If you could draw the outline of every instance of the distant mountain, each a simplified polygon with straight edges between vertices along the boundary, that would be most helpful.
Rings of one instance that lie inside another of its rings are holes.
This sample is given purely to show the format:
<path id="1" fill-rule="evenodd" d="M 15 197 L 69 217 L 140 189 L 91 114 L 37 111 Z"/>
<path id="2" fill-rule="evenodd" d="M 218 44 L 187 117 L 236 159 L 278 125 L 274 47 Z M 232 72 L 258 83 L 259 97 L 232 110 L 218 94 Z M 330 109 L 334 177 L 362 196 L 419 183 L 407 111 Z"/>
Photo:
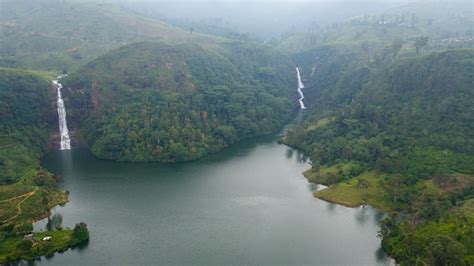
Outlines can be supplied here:
<path id="1" fill-rule="evenodd" d="M 158 21 L 149 19 L 111 4 L 102 4 L 90 2 L 72 1 L 14 1 L 6 0 L 1 3 L 0 29 L 2 44 L 0 48 L 0 66 L 17 67 L 61 71 L 65 70 L 70 71 L 116 47 L 130 43 L 148 40 L 177 43 L 191 41 L 199 41 L 218 38 L 190 32 L 174 26 Z"/>
<path id="2" fill-rule="evenodd" d="M 207 33 L 220 34 L 234 32 L 242 34 L 247 34 L 259 40 L 267 40 L 278 37 L 288 31 L 297 31 L 305 28 L 312 23 L 323 25 L 344 21 L 355 16 L 383 11 L 390 7 L 398 6 L 407 0 L 401 0 L 396 2 L 386 1 L 273 1 L 208 1 L 201 1 L 120 1 L 121 5 L 152 18 L 162 19 L 186 28 L 192 28 Z"/>
<path id="3" fill-rule="evenodd" d="M 428 50 L 435 50 L 466 47 L 474 48 L 473 29 L 472 25 L 474 24 L 472 2 L 468 1 L 422 1 L 391 8 L 382 12 L 372 13 L 368 12 L 330 25 L 310 24 L 303 28 L 297 28 L 282 35 L 278 44 L 279 48 L 292 53 L 310 50 L 322 45 L 364 45 L 371 49 L 381 48 L 399 38 L 405 42 L 413 42 L 418 36 L 429 36 Z"/>

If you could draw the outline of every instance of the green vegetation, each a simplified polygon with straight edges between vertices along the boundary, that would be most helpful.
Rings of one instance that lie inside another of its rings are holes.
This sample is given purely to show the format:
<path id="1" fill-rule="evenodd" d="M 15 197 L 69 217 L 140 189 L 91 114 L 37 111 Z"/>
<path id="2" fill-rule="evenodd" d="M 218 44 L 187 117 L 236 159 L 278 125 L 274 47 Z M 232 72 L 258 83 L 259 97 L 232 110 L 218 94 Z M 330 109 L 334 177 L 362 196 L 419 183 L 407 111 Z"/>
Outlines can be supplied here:
<path id="1" fill-rule="evenodd" d="M 87 241 L 89 234 L 85 223 L 78 224 L 75 228 L 35 233 L 33 239 L 23 239 L 31 230 L 31 222 L 48 216 L 51 207 L 67 202 L 67 193 L 58 188 L 59 178 L 40 168 L 39 159 L 49 148 L 53 125 L 57 124 L 54 104 L 55 92 L 49 81 L 58 72 L 72 72 L 64 81 L 63 93 L 68 111 L 68 122 L 86 140 L 94 154 L 101 158 L 124 161 L 151 161 L 172 162 L 198 159 L 243 139 L 274 132 L 290 120 L 296 109 L 295 98 L 294 61 L 300 66 L 306 87 L 304 121 L 288 132 L 283 142 L 301 149 L 311 156 L 314 165 L 305 174 L 310 181 L 331 185 L 327 189 L 316 192 L 316 197 L 348 206 L 371 204 L 390 213 L 380 232 L 383 248 L 403 265 L 474 265 L 473 204 L 474 176 L 474 89 L 474 50 L 461 48 L 473 48 L 471 3 L 414 3 L 379 14 L 360 16 L 347 21 L 324 26 L 311 25 L 303 32 L 293 32 L 284 36 L 275 48 L 251 43 L 244 35 L 233 35 L 234 40 L 202 34 L 145 18 L 112 5 L 75 1 L 8 1 L 2 1 L 0 61 L 0 193 L 0 263 L 20 258 L 27 259 L 61 250 Z M 41 240 L 46 235 L 53 237 L 51 241 Z"/>
<path id="2" fill-rule="evenodd" d="M 55 95 L 51 85 L 47 79 L 52 74 L 43 72 L 0 68 L 0 113 L 5 114 L 0 117 L 0 257 L 0 263 L 21 259 L 30 259 L 42 255 L 49 255 L 57 251 L 61 251 L 85 241 L 85 234 L 81 233 L 76 237 L 72 230 L 37 232 L 33 239 L 24 239 L 24 236 L 32 232 L 32 222 L 47 217 L 53 207 L 67 202 L 67 193 L 59 188 L 59 178 L 40 167 L 39 158 L 48 148 L 48 140 L 52 130 L 51 125 L 54 120 L 53 116 Z M 52 236 L 52 240 L 48 241 L 41 240 L 45 236 Z M 80 231 L 87 231 L 83 225 Z"/>
<path id="3" fill-rule="evenodd" d="M 340 163 L 330 166 L 319 166 L 315 165 L 310 169 L 304 172 L 305 177 L 307 177 L 310 182 L 313 182 L 326 185 L 331 185 L 339 182 L 344 180 L 348 180 L 360 174 L 365 170 L 364 167 L 356 163 L 350 162 Z"/>
<path id="4" fill-rule="evenodd" d="M 291 100 L 294 96 L 294 73 L 289 58 L 271 48 L 234 41 L 210 45 L 186 44 L 171 46 L 161 43 L 144 42 L 122 47 L 88 64 L 65 79 L 64 84 L 71 89 L 64 92 L 67 102 L 70 125 L 78 126 L 82 135 L 88 142 L 93 153 L 101 158 L 125 161 L 156 161 L 171 162 L 197 159 L 243 139 L 274 132 L 285 124 L 296 110 L 296 104 Z"/>
<path id="5" fill-rule="evenodd" d="M 50 83 L 36 72 L 21 70 L 0 68 L 0 111 L 1 115 L 0 120 L 0 184 L 8 184 L 17 182 L 26 171 L 31 168 L 36 169 L 39 165 L 38 157 L 47 149 L 49 136 L 51 131 L 50 125 L 54 118 L 54 104 L 55 94 L 51 87 Z"/>
<path id="6" fill-rule="evenodd" d="M 383 199 L 384 191 L 382 186 L 378 181 L 380 177 L 380 173 L 374 172 L 366 172 L 354 178 L 350 179 L 346 181 L 338 183 L 326 189 L 315 192 L 315 196 L 322 199 L 332 202 L 350 207 L 354 207 L 370 203 L 372 205 L 387 210 L 386 204 Z"/>
<path id="7" fill-rule="evenodd" d="M 162 22 L 148 19 L 133 12 L 129 12 L 111 4 L 103 3 L 94 3 L 90 1 L 51 1 L 39 0 L 34 2 L 25 0 L 7 0 L 2 2 L 2 18 L 0 22 L 0 37 L 2 41 L 0 48 L 0 66 L 20 68 L 27 68 L 47 70 L 58 72 L 75 70 L 86 63 L 113 49 L 129 43 L 146 40 L 151 40 L 178 43 L 182 42 L 195 41 L 219 40 L 219 38 L 197 33 L 191 34 L 187 31 Z"/>
<path id="8" fill-rule="evenodd" d="M 315 193 L 316 197 L 351 207 L 369 203 L 391 214 L 383 223 L 380 234 L 384 250 L 403 265 L 472 265 L 474 256 L 472 199 L 474 184 L 474 154 L 473 92 L 474 49 L 452 49 L 473 47 L 470 15 L 457 4 L 441 3 L 415 3 L 380 14 L 364 16 L 323 28 L 310 26 L 307 32 L 291 33 L 282 40 L 279 47 L 293 53 L 292 58 L 301 66 L 305 86 L 305 102 L 308 108 L 302 124 L 296 126 L 283 140 L 287 144 L 301 149 L 311 156 L 313 165 L 304 175 L 311 181 L 333 186 Z"/>
<path id="9" fill-rule="evenodd" d="M 89 237 L 87 226 L 83 223 L 79 223 L 72 229 L 62 229 L 51 231 L 44 231 L 32 233 L 32 236 L 23 236 L 23 234 L 18 235 L 16 232 L 9 231 L 8 226 L 4 226 L 1 230 L 0 241 L 0 263 L 3 263 L 22 259 L 25 260 L 32 260 L 37 257 L 44 255 L 45 256 L 51 256 L 56 252 L 62 252 L 71 247 L 74 247 L 83 244 L 88 241 Z M 45 237 L 51 237 L 48 241 Z"/>
<path id="10" fill-rule="evenodd" d="M 386 239 L 383 243 L 385 248 L 391 251 L 395 256 L 400 258 L 408 264 L 420 264 L 427 261 L 432 265 L 468 265 L 472 264 L 472 253 L 468 254 L 468 249 L 472 249 L 472 239 L 474 236 L 471 229 L 466 224 L 474 222 L 473 218 L 461 217 L 455 217 L 452 215 L 435 222 L 421 222 L 417 226 L 415 231 L 411 225 L 405 223 L 395 226 L 391 225 L 387 220 L 384 225 L 385 227 L 396 228 L 397 230 L 384 229 L 382 233 Z M 428 248 L 425 249 L 421 243 L 429 243 Z M 399 247 L 406 247 L 400 249 Z"/>
<path id="11" fill-rule="evenodd" d="M 473 150 L 474 114 L 470 106 L 474 99 L 473 88 L 474 50 L 453 50 L 435 53 L 424 57 L 382 60 L 390 64 L 381 66 L 375 61 L 367 65 L 357 51 L 347 51 L 342 48 L 322 47 L 337 56 L 320 58 L 319 70 L 325 76 L 309 76 L 305 93 L 314 106 L 303 123 L 290 132 L 284 142 L 302 149 L 312 156 L 313 168 L 305 173 L 309 180 L 326 184 L 338 183 L 315 193 L 316 197 L 348 206 L 356 206 L 367 203 L 385 210 L 391 214 L 381 233 L 384 249 L 404 265 L 428 263 L 435 265 L 471 263 L 474 252 L 472 238 L 459 235 L 472 235 L 472 212 L 460 211 L 473 194 L 474 162 Z M 451 250 L 455 257 L 443 257 L 441 253 Z M 447 228 L 459 228 L 457 233 L 445 233 Z M 338 75 L 330 74 L 336 68 L 344 72 Z"/>
<path id="12" fill-rule="evenodd" d="M 470 1 L 443 1 L 439 2 L 433 1 L 415 1 L 415 2 L 387 10 L 386 12 L 375 14 L 367 14 L 329 25 L 319 25 L 315 23 L 305 27 L 303 31 L 292 31 L 283 35 L 282 40 L 278 43 L 278 47 L 294 54 L 319 48 L 325 45 L 333 47 L 348 46 L 361 48 L 364 56 L 372 54 L 377 51 L 381 51 L 394 40 L 401 40 L 406 44 L 401 47 L 403 52 L 412 55 L 417 51 L 422 52 L 438 51 L 444 49 L 466 48 L 464 47 L 474 48 L 474 42 L 472 38 L 472 7 Z M 305 60 L 297 62 L 302 64 Z"/>

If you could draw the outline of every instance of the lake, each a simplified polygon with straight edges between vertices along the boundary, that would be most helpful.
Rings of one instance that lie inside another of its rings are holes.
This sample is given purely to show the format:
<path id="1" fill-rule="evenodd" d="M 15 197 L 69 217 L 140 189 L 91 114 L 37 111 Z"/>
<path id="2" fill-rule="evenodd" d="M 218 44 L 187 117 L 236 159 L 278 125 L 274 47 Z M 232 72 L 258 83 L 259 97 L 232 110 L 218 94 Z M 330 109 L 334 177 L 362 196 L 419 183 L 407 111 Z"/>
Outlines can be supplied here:
<path id="1" fill-rule="evenodd" d="M 185 265 L 193 264 L 212 265 L 385 265 L 393 263 L 380 248 L 380 240 L 377 236 L 378 222 L 384 215 L 373 208 L 349 208 L 333 204 L 314 198 L 312 194 L 319 186 L 308 182 L 301 173 L 310 166 L 303 154 L 291 148 L 277 143 L 277 136 L 259 138 L 245 141 L 198 161 L 174 164 L 142 163 L 126 163 L 98 160 L 86 149 L 75 149 L 68 151 L 54 151 L 43 157 L 43 166 L 53 172 L 62 176 L 64 188 L 70 191 L 70 201 L 66 206 L 55 208 L 54 213 L 62 215 L 64 225 L 72 228 L 76 222 L 85 221 L 88 225 L 91 237 L 86 247 L 66 251 L 51 258 L 42 258 L 40 264 L 57 265 Z M 35 224 L 35 229 L 41 229 L 46 226 L 44 220 Z"/>

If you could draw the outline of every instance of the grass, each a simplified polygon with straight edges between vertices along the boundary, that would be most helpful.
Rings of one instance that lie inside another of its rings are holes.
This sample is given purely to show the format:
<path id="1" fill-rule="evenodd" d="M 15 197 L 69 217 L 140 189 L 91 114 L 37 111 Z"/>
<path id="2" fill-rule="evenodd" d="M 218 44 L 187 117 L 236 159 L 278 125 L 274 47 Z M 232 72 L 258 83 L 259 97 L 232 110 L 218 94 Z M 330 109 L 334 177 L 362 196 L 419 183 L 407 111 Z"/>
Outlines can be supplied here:
<path id="1" fill-rule="evenodd" d="M 67 194 L 64 190 L 60 190 L 55 187 L 55 181 L 52 174 L 42 170 L 41 171 L 42 178 L 46 181 L 44 185 L 39 186 L 35 184 L 35 180 L 40 176 L 39 171 L 32 168 L 30 168 L 25 171 L 20 179 L 17 183 L 6 185 L 0 185 L 0 224 L 8 222 L 12 223 L 27 222 L 32 222 L 47 217 L 50 212 L 49 210 L 56 205 L 65 204 L 68 199 Z"/>
<path id="2" fill-rule="evenodd" d="M 34 190 L 34 187 L 18 183 L 14 183 L 16 184 L 0 186 L 0 202 L 2 202 L 16 197 L 20 197 L 25 194 Z"/>
<path id="3" fill-rule="evenodd" d="M 39 219 L 46 218 L 50 213 L 50 209 L 56 205 L 65 204 L 67 201 L 67 196 L 66 192 L 62 191 L 54 190 L 49 190 L 41 188 L 34 194 L 21 204 L 21 213 L 14 219 L 20 221 L 35 221 Z"/>
<path id="4" fill-rule="evenodd" d="M 17 214 L 17 211 L 16 206 L 20 203 L 22 199 L 21 198 L 17 198 L 9 201 L 4 201 L 0 202 L 0 224 L 2 220 L 3 221 L 6 221 Z"/>
<path id="5" fill-rule="evenodd" d="M 57 72 L 51 71 L 36 70 L 30 69 L 20 69 L 16 68 L 14 69 L 12 68 L 0 67 L 0 71 L 13 72 L 18 72 L 24 74 L 28 74 L 40 77 L 46 80 L 50 80 L 54 79 L 57 75 Z M 4 138 L 5 137 L 1 137 L 0 140 L 0 147 L 2 142 L 2 138 Z"/>
<path id="6" fill-rule="evenodd" d="M 10 66 L 59 71 L 66 69 L 72 71 L 113 49 L 123 45 L 146 40 L 162 41 L 175 44 L 190 41 L 210 44 L 225 41 L 226 39 L 203 34 L 195 32 L 191 34 L 187 31 L 160 21 L 153 20 L 119 8 L 112 4 L 82 3 L 71 1 L 52 3 L 26 3 L 14 1 L 9 1 L 2 5 L 4 20 L 9 21 L 12 25 L 3 27 L 5 33 L 3 43 L 5 50 L 13 51 L 0 61 L 3 65 Z M 60 16 L 69 18 L 60 22 L 55 18 Z"/>
<path id="7" fill-rule="evenodd" d="M 57 188 L 56 181 L 51 173 L 30 167 L 23 174 L 18 182 L 10 185 L 0 185 L 0 225 L 30 223 L 48 216 L 51 208 L 57 205 L 66 203 L 68 199 L 66 191 Z M 17 235 L 9 231 L 3 232 L 0 231 L 0 264 L 9 261 L 21 259 L 31 260 L 41 255 L 52 255 L 54 252 L 66 250 L 72 245 L 71 240 L 72 230 L 67 230 L 36 232 L 33 240 L 34 244 L 31 250 L 24 250 L 17 246 L 23 241 L 23 235 Z M 45 236 L 52 236 L 52 240 L 47 242 L 41 240 Z"/>
<path id="8" fill-rule="evenodd" d="M 325 189 L 318 191 L 314 193 L 315 197 L 331 202 L 349 207 L 356 207 L 361 205 L 368 204 L 388 212 L 395 211 L 401 207 L 385 198 L 387 188 L 385 188 L 380 184 L 385 174 L 377 171 L 367 171 L 354 178 L 334 184 Z M 474 185 L 474 177 L 470 175 L 460 174 L 452 174 L 449 184 L 438 184 L 432 179 L 421 181 L 416 184 L 425 194 L 440 195 L 454 189 L 458 189 L 467 188 Z M 321 178 L 322 173 L 332 173 L 337 169 L 347 169 L 351 166 L 347 164 L 340 164 L 329 167 L 321 167 L 321 170 L 317 173 L 307 171 L 311 175 L 307 178 L 312 182 L 318 182 Z M 469 215 L 474 215 L 474 199 L 468 199 L 461 208 L 463 212 Z M 308 175 L 305 171 L 306 177 Z"/>
<path id="9" fill-rule="evenodd" d="M 472 175 L 456 173 L 449 176 L 449 178 L 446 182 L 439 184 L 433 182 L 433 186 L 434 185 L 442 192 L 447 192 L 452 191 L 457 189 L 461 189 L 474 186 L 474 175 Z"/>
<path id="10" fill-rule="evenodd" d="M 311 182 L 326 185 L 331 185 L 337 182 L 345 177 L 349 175 L 350 170 L 358 165 L 353 162 L 343 162 L 345 163 L 340 163 L 329 166 L 321 166 L 318 171 L 314 171 L 314 169 L 309 169 L 303 173 L 306 178 Z"/>
<path id="11" fill-rule="evenodd" d="M 306 131 L 309 131 L 316 130 L 316 129 L 324 127 L 331 122 L 334 121 L 335 117 L 334 116 L 332 117 L 326 117 L 319 120 L 315 123 L 313 123 L 308 127 L 304 130 Z"/>
<path id="12" fill-rule="evenodd" d="M 17 247 L 23 240 L 23 236 L 10 236 L 0 241 L 0 263 L 4 263 L 6 262 L 20 259 L 31 260 L 41 255 L 51 255 L 55 252 L 65 251 L 70 247 L 73 231 L 70 229 L 62 229 L 64 230 L 52 231 L 43 231 L 34 233 L 33 239 L 33 247 L 28 252 Z M 50 236 L 52 237 L 50 241 L 45 241 L 41 240 L 46 236 Z"/>
<path id="13" fill-rule="evenodd" d="M 374 171 L 365 172 L 360 175 L 345 182 L 340 182 L 325 189 L 315 192 L 314 195 L 318 198 L 331 202 L 343 205 L 349 207 L 355 207 L 366 204 L 369 204 L 373 206 L 387 211 L 395 207 L 383 198 L 384 194 L 384 188 L 380 185 L 381 173 Z"/>
<path id="14" fill-rule="evenodd" d="M 466 200 L 460 209 L 462 209 L 460 210 L 466 214 L 466 215 L 474 217 L 474 198 L 471 199 L 467 200 Z"/>

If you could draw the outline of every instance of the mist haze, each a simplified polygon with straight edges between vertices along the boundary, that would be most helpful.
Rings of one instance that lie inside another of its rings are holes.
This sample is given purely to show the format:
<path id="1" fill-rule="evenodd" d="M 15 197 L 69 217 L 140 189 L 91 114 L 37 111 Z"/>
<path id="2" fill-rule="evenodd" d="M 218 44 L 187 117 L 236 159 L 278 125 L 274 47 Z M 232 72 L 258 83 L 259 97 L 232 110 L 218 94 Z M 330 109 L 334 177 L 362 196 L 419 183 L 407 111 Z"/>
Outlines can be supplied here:
<path id="1" fill-rule="evenodd" d="M 474 18 L 472 1 L 260 1 L 0 0 L 0 264 L 94 265 L 474 265 Z"/>

